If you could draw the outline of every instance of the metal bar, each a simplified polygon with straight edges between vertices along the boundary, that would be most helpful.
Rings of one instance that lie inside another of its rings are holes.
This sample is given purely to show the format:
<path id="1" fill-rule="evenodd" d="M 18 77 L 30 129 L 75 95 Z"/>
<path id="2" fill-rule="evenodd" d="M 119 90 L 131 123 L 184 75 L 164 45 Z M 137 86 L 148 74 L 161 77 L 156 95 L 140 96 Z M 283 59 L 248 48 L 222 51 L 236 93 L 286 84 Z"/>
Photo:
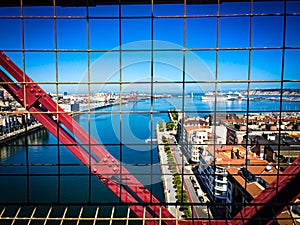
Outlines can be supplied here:
<path id="1" fill-rule="evenodd" d="M 2 51 L 7 52 L 21 52 L 19 51 L 28 52 L 50 52 L 58 53 L 62 52 L 71 53 L 83 53 L 89 52 L 92 53 L 100 53 L 121 52 L 151 52 L 151 49 L 145 49 L 142 48 L 138 49 L 121 49 L 123 50 L 117 49 L 92 49 L 88 50 L 72 49 L 54 49 L 56 50 L 48 49 L 2 49 Z M 228 51 L 233 50 L 237 51 L 244 50 L 279 50 L 284 48 L 281 46 L 268 46 L 266 47 L 222 47 L 208 48 L 202 47 L 200 48 L 192 47 L 184 49 L 187 51 L 214 51 L 219 50 Z M 177 48 L 176 47 L 172 48 L 163 48 L 155 49 L 155 52 L 172 52 L 185 51 L 181 48 Z M 300 49 L 300 46 L 287 46 L 286 49 Z M 220 17 L 222 18 L 221 14 Z"/>
<path id="2" fill-rule="evenodd" d="M 1 220 L 2 216 L 4 213 L 6 209 L 6 207 L 4 207 L 1 212 L 0 214 L 0 218 Z"/>
<path id="3" fill-rule="evenodd" d="M 85 208 L 81 207 L 80 211 L 76 225 L 79 225 L 81 218 L 81 214 L 82 216 L 83 210 Z"/>
<path id="4" fill-rule="evenodd" d="M 27 224 L 28 225 L 30 225 L 31 222 L 37 209 L 37 207 L 35 207 L 33 211 Z"/>
<path id="5" fill-rule="evenodd" d="M 43 225 L 47 225 L 46 224 L 49 218 L 52 211 L 52 207 L 50 207 L 46 217 L 44 221 Z"/>
<path id="6" fill-rule="evenodd" d="M 63 216 L 61 219 L 60 225 L 62 225 L 64 221 L 66 214 L 68 210 L 68 207 L 66 207 L 64 211 Z"/>
<path id="7" fill-rule="evenodd" d="M 19 212 L 20 214 L 21 208 L 22 207 L 19 207 L 17 212 L 14 217 L 12 222 L 11 225 L 15 225 L 14 224 L 18 217 Z"/>
<path id="8" fill-rule="evenodd" d="M 112 219 L 114 218 L 115 207 L 113 207 L 111 213 L 111 218 L 110 216 L 111 219 L 109 225 L 112 225 L 112 221 L 113 223 Z"/>
<path id="9" fill-rule="evenodd" d="M 94 0 L 89 2 L 88 6 L 104 5 L 127 4 L 147 4 L 150 2 L 147 0 L 125 0 L 119 1 L 121 0 Z M 42 2 L 34 0 L 28 0 L 25 5 L 28 6 L 52 6 L 54 1 L 50 0 L 45 0 Z M 63 0 L 65 1 L 60 1 L 58 5 L 63 7 L 70 6 L 85 6 L 85 1 L 69 1 Z M 216 0 L 203 1 L 195 0 L 188 0 L 187 3 L 190 4 L 204 4 L 202 5 L 209 4 L 221 4 Z M 4 1 L 0 3 L 0 6 L 19 6 L 19 1 L 17 0 L 11 0 L 9 1 Z M 168 4 L 172 3 L 174 4 L 178 4 L 182 3 L 182 0 L 171 0 L 173 1 L 165 0 L 156 0 L 155 3 L 158 4 Z M 236 2 L 237 0 L 222 0 L 222 3 L 225 2 Z M 239 0 L 241 2 L 249 2 L 249 0 Z M 264 0 L 256 0 L 259 1 L 266 1 Z M 275 1 L 280 1 L 278 0 L 272 0 Z"/>
<path id="10" fill-rule="evenodd" d="M 126 225 L 129 225 L 130 211 L 130 207 L 128 207 L 126 217 Z"/>
<path id="11" fill-rule="evenodd" d="M 95 216 L 93 221 L 93 225 L 95 225 L 96 224 L 99 211 L 99 207 L 96 208 Z"/>
<path id="12" fill-rule="evenodd" d="M 274 16 L 279 17 L 285 15 L 282 13 L 249 13 L 241 14 L 237 13 L 231 14 L 233 13 L 229 13 L 220 15 L 222 17 L 250 17 L 248 16 L 265 17 Z M 218 14 L 207 14 L 205 15 L 169 15 L 153 16 L 156 20 L 156 18 L 162 19 L 169 18 L 173 19 L 180 18 L 216 18 Z M 109 20 L 122 18 L 120 19 L 138 19 L 136 18 L 145 19 L 151 19 L 153 17 L 152 16 L 120 16 L 121 17 L 115 16 L 89 16 L 90 19 L 105 19 Z M 24 15 L 23 18 L 26 19 L 53 19 L 53 16 L 45 16 L 35 15 L 37 16 Z M 57 19 L 78 19 L 78 20 L 82 19 L 86 19 L 86 16 L 75 16 L 69 15 L 71 16 L 56 16 Z M 18 19 L 21 17 L 19 16 L 4 16 L 0 15 L 0 19 Z M 300 14 L 300 13 L 286 13 L 287 16 L 299 16 Z M 86 50 L 82 50 L 80 51 L 84 51 Z"/>

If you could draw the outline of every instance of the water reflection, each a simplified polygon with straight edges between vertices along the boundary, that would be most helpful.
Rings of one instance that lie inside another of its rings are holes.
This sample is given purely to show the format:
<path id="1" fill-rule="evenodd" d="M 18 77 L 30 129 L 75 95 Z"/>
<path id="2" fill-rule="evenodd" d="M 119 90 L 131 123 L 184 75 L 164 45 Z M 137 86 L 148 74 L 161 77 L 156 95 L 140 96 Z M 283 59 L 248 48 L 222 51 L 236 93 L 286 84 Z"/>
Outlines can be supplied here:
<path id="1" fill-rule="evenodd" d="M 34 145 L 38 146 L 43 145 L 48 142 L 49 138 L 49 133 L 46 129 L 42 128 L 38 130 L 28 134 L 28 135 L 17 137 L 16 139 L 9 141 L 6 143 L 0 146 L 0 162 L 3 163 L 5 162 L 19 151 L 23 151 L 25 150 L 27 145 Z"/>

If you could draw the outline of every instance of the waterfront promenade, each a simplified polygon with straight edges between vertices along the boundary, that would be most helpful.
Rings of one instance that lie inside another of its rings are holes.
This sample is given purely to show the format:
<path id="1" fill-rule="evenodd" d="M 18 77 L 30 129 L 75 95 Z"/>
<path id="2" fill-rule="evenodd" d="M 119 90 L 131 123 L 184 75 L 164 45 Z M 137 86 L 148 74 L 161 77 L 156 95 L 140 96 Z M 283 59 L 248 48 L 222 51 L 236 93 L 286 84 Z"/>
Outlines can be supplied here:
<path id="1" fill-rule="evenodd" d="M 202 203 L 199 198 L 195 192 L 194 185 L 191 181 L 190 176 L 194 176 L 191 166 L 183 166 L 187 161 L 185 157 L 182 154 L 177 144 L 173 135 L 170 135 L 170 132 L 165 132 L 167 131 L 160 132 L 158 125 L 156 131 L 158 143 L 158 150 L 161 168 L 163 185 L 165 200 L 168 203 L 176 203 L 176 189 L 173 182 L 173 175 L 169 167 L 168 162 L 167 155 L 164 149 L 164 144 L 162 140 L 163 136 L 167 137 L 171 146 L 173 156 L 176 162 L 177 169 L 181 175 L 182 173 L 182 168 L 184 168 L 184 175 L 183 184 L 188 196 L 189 202 L 197 203 L 197 205 L 193 207 L 193 211 L 197 218 L 212 218 L 212 216 L 208 209 L 208 208 L 205 204 L 201 205 Z M 183 212 L 179 211 L 179 206 L 177 207 L 174 205 L 167 205 L 167 207 L 171 213 L 175 216 L 182 216 Z M 206 196 L 202 196 L 204 197 L 204 203 L 210 202 Z M 197 185 L 199 189 L 201 185 Z"/>
<path id="2" fill-rule="evenodd" d="M 196 182 L 193 184 L 190 178 L 191 176 L 196 181 L 197 179 L 193 172 L 192 167 L 192 165 L 185 165 L 188 161 L 184 155 L 179 148 L 174 136 L 173 135 L 169 135 L 168 139 L 172 150 L 172 154 L 176 162 L 177 168 L 180 174 L 183 174 L 183 184 L 188 196 L 189 202 L 196 203 L 196 204 L 197 205 L 193 206 L 193 211 L 197 218 L 212 218 L 212 215 L 207 206 L 207 205 L 201 203 L 209 203 L 209 199 L 204 195 L 202 196 L 204 201 L 202 202 L 199 200 L 199 196 L 197 196 L 194 186 L 197 186 L 198 189 L 201 189 L 200 185 Z M 204 193 L 202 190 L 201 191 Z"/>
<path id="3" fill-rule="evenodd" d="M 164 192 L 165 200 L 168 203 L 176 203 L 176 190 L 173 183 L 173 177 L 172 173 L 169 168 L 167 157 L 167 155 L 164 149 L 164 144 L 161 137 L 169 135 L 166 133 L 168 132 L 160 132 L 157 124 L 156 135 L 157 133 L 158 146 L 158 150 L 161 168 L 162 176 L 162 180 Z M 180 211 L 179 212 L 179 208 L 174 205 L 167 205 L 167 207 L 172 214 L 176 217 L 180 217 L 184 214 Z"/>
<path id="4" fill-rule="evenodd" d="M 162 174 L 162 179 L 164 190 L 165 199 L 167 203 L 175 203 L 177 199 L 176 198 L 176 190 L 174 186 L 173 179 L 173 175 L 169 168 L 167 156 L 167 153 L 165 152 L 164 145 L 162 138 L 164 136 L 168 139 L 170 144 L 173 156 L 175 160 L 178 172 L 183 175 L 183 181 L 184 189 L 186 190 L 189 201 L 198 204 L 193 207 L 193 214 L 198 218 L 213 218 L 206 204 L 210 200 L 205 196 L 203 196 L 204 202 L 201 202 L 195 191 L 194 185 L 189 177 L 194 176 L 192 169 L 190 165 L 185 165 L 187 161 L 186 157 L 182 153 L 175 139 L 174 135 L 170 135 L 170 131 L 159 131 L 159 125 L 157 125 L 156 131 L 158 143 L 158 148 Z M 170 211 L 174 216 L 178 215 L 182 216 L 184 214 L 174 206 L 167 206 Z M 199 189 L 201 189 L 200 185 L 196 184 Z M 196 178 L 193 180 L 197 180 Z"/>

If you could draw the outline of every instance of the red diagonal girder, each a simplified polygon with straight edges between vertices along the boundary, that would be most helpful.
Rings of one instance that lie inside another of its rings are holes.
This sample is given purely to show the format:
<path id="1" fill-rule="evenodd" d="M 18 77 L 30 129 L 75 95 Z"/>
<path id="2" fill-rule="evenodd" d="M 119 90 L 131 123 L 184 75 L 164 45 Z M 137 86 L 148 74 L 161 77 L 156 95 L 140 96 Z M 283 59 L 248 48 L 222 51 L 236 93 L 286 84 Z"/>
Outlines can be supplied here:
<path id="1" fill-rule="evenodd" d="M 59 136 L 60 140 L 63 140 L 63 144 L 86 166 L 91 169 L 89 165 L 97 165 L 97 161 L 90 156 L 82 147 L 82 146 L 77 143 L 63 128 L 59 128 Z M 33 113 L 34 117 L 55 136 L 57 137 L 58 124 L 52 119 L 50 115 L 47 114 L 37 107 L 33 106 L 29 110 L 29 112 Z M 125 202 L 138 203 L 135 198 L 126 191 L 120 188 L 120 184 L 106 179 L 97 174 L 102 182 L 108 183 L 110 188 L 117 196 L 121 195 L 121 200 Z M 137 216 L 142 217 L 144 216 L 144 211 L 143 207 L 137 204 L 138 205 L 130 205 L 131 210 L 137 214 Z M 5 84 L 7 90 L 13 92 L 18 90 L 20 88 L 14 84 Z M 11 82 L 11 80 L 5 76 L 5 75 L 0 69 L 0 80 L 6 82 Z M 145 217 L 151 218 L 152 217 L 147 211 Z M 101 165 L 93 166 L 94 169 L 100 167 L 99 170 L 101 169 Z M 93 170 L 94 174 L 97 171 Z"/>
<path id="2" fill-rule="evenodd" d="M 5 73 L 0 70 L 0 81 L 5 82 L 3 85 L 27 110 L 32 113 L 35 118 L 56 137 L 85 165 L 125 203 L 138 203 L 139 201 L 124 188 L 122 184 L 127 185 L 138 197 L 144 203 L 160 203 L 135 177 L 134 177 L 123 167 L 119 163 L 118 161 L 93 138 L 71 117 L 67 114 L 54 102 L 50 96 L 36 84 L 21 70 L 0 50 L 0 65 L 23 86 L 21 87 L 15 84 Z M 210 225 L 225 224 L 245 224 L 252 223 L 254 219 L 262 215 L 266 209 L 267 202 L 274 202 L 274 199 L 282 199 L 289 196 L 286 202 L 291 201 L 300 192 L 297 188 L 297 182 L 299 182 L 300 166 L 300 156 L 294 163 L 294 165 L 288 167 L 286 171 L 275 181 L 255 199 L 251 203 L 256 203 L 261 206 L 253 205 L 248 206 L 232 220 L 178 220 L 180 224 Z M 149 204 L 147 205 L 158 218 L 171 218 L 163 221 L 167 224 L 176 224 L 174 220 L 174 216 L 163 206 Z M 144 208 L 139 205 L 130 205 L 131 210 L 139 217 L 154 218 L 149 212 L 144 213 Z M 54 120 L 51 115 L 55 116 L 59 122 L 65 126 L 74 136 L 78 140 L 80 144 Z M 97 162 L 81 145 L 88 145 L 92 153 L 101 160 Z M 113 180 L 114 175 L 119 177 L 117 178 L 122 178 L 121 184 Z M 273 216 L 282 210 L 282 207 L 276 207 Z M 157 224 L 157 221 L 147 221 L 146 224 Z M 42 111 L 39 104 L 48 110 L 47 112 Z M 271 215 L 268 222 L 272 221 Z M 288 174 L 293 176 L 284 176 Z M 296 188 L 292 188 L 294 184 Z"/>
<path id="3" fill-rule="evenodd" d="M 50 96 L 36 84 L 25 74 L 2 52 L 0 52 L 0 65 L 12 76 L 20 83 L 23 83 L 21 88 L 15 84 L 5 73 L 1 71 L 0 76 L 3 82 L 7 82 L 3 86 L 23 105 L 25 105 L 27 110 L 51 132 L 56 137 L 84 164 L 121 199 L 124 203 L 138 203 L 139 201 L 124 188 L 120 185 L 126 185 L 143 203 L 160 203 L 135 177 L 134 177 L 106 150 L 93 138 L 70 116 L 61 109 L 53 100 Z M 149 204 L 149 207 L 155 215 L 155 217 L 170 218 L 174 216 L 163 206 Z M 99 158 L 98 162 L 89 155 L 88 152 L 81 147 L 68 132 L 64 131 L 63 129 L 48 113 L 56 117 L 58 121 L 66 127 L 82 145 L 88 145 L 92 153 Z M 144 213 L 143 207 L 136 205 L 129 206 L 138 217 L 152 218 L 153 216 L 148 212 Z M 121 184 L 111 180 L 114 175 L 120 178 Z M 40 104 L 49 111 L 43 112 L 38 105 Z M 149 221 L 148 224 L 158 223 L 158 221 Z M 169 220 L 167 224 L 172 224 Z M 91 158 L 91 165 L 89 162 Z"/>

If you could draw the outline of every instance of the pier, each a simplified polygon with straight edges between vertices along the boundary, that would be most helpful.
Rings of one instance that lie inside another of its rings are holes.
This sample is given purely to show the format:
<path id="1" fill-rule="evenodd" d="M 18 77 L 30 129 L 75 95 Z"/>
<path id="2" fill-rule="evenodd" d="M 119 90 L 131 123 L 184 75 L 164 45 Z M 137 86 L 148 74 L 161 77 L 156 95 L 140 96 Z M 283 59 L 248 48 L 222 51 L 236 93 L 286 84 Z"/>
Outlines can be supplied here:
<path id="1" fill-rule="evenodd" d="M 150 141 L 150 143 L 153 142 L 157 142 L 157 139 L 153 139 L 152 137 L 152 139 L 150 138 L 148 139 L 146 139 L 145 142 L 147 145 Z"/>

